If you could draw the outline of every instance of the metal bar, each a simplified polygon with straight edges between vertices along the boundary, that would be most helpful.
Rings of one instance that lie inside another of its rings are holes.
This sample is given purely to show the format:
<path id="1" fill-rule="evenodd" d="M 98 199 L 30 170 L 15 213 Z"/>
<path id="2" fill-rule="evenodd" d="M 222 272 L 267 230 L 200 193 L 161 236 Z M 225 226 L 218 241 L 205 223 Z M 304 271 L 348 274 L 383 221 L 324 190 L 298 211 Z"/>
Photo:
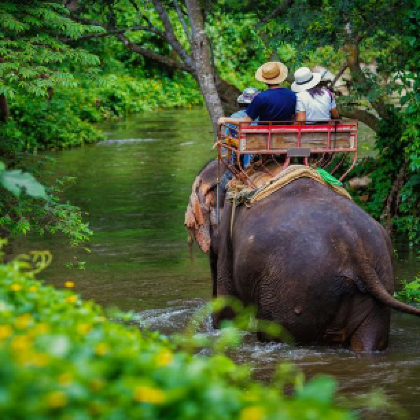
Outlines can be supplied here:
<path id="1" fill-rule="evenodd" d="M 217 177 L 216 198 L 216 209 L 217 225 L 219 225 L 220 221 L 220 190 L 221 162 L 221 147 L 222 138 L 221 129 L 221 125 L 217 134 L 216 133 L 217 149 L 217 156 L 218 160 L 217 173 Z"/>

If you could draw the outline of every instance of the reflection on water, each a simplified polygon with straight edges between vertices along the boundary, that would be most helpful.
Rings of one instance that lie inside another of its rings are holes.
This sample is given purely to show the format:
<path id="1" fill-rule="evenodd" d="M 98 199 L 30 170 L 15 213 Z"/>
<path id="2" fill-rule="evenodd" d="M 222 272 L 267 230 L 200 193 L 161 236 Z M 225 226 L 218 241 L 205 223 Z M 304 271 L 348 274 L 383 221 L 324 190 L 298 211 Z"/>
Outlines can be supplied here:
<path id="1" fill-rule="evenodd" d="M 194 177 L 205 163 L 213 157 L 211 128 L 204 110 L 186 111 L 162 111 L 133 117 L 121 122 L 112 122 L 102 125 L 109 139 L 94 146 L 55 153 L 58 162 L 55 169 L 56 173 L 78 177 L 78 184 L 68 191 L 67 197 L 88 213 L 87 219 L 95 233 L 90 247 L 92 252 L 78 251 L 77 260 L 86 262 L 86 270 L 67 270 L 64 265 L 75 255 L 57 239 L 46 240 L 42 243 L 32 238 L 20 244 L 20 251 L 27 249 L 52 249 L 54 254 L 54 264 L 43 274 L 47 281 L 61 288 L 66 280 L 73 280 L 76 284 L 75 290 L 86 299 L 93 299 L 101 304 L 136 311 L 144 323 L 167 334 L 184 329 L 194 311 L 205 304 L 211 296 L 210 275 L 207 258 L 196 249 L 190 259 L 183 225 L 184 211 Z M 245 336 L 245 343 L 235 354 L 236 360 L 253 363 L 256 377 L 265 380 L 272 376 L 274 365 L 279 361 L 294 361 L 310 377 L 320 372 L 336 376 L 344 393 L 348 395 L 361 395 L 379 386 L 411 413 L 409 418 L 420 418 L 420 401 L 417 397 L 420 391 L 420 320 L 410 316 L 393 314 L 390 350 L 377 355 L 360 357 L 349 351 L 335 348 L 297 347 L 286 344 L 260 344 L 253 335 Z M 396 266 L 397 277 L 402 279 L 409 278 L 420 271 L 420 266 L 414 255 L 402 252 Z M 215 334 L 208 320 L 202 333 Z"/>

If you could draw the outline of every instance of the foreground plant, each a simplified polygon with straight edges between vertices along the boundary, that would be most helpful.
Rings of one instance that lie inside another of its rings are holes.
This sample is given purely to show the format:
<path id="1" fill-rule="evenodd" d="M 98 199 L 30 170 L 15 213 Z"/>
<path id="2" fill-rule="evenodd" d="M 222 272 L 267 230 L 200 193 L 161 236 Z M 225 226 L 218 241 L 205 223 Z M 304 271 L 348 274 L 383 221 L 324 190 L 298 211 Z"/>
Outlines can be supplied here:
<path id="1" fill-rule="evenodd" d="M 36 280 L 28 262 L 16 261 L 0 267 L 0 417 L 5 420 L 58 419 L 216 419 L 237 420 L 290 419 L 354 419 L 354 415 L 334 406 L 335 383 L 331 378 L 319 377 L 304 385 L 300 383 L 295 386 L 296 393 L 294 397 L 285 396 L 282 386 L 264 386 L 251 381 L 249 367 L 237 365 L 222 353 L 209 357 L 193 355 L 185 351 L 178 351 L 172 341 L 156 333 L 140 332 L 137 328 L 114 323 L 107 320 L 102 309 L 91 302 L 84 302 L 76 295 L 67 291 L 59 291 Z M 278 372 L 284 383 L 290 372 L 284 368 Z M 38 271 L 45 264 L 46 259 L 38 258 Z"/>
<path id="2" fill-rule="evenodd" d="M 61 232 L 66 236 L 73 247 L 89 241 L 92 232 L 86 223 L 82 221 L 82 210 L 78 207 L 61 201 L 61 196 L 65 186 L 74 182 L 75 178 L 58 179 L 53 186 L 47 188 L 35 179 L 33 175 L 20 169 L 8 170 L 0 160 L 0 231 L 3 235 L 12 237 L 25 234 L 30 231 L 40 234 Z"/>

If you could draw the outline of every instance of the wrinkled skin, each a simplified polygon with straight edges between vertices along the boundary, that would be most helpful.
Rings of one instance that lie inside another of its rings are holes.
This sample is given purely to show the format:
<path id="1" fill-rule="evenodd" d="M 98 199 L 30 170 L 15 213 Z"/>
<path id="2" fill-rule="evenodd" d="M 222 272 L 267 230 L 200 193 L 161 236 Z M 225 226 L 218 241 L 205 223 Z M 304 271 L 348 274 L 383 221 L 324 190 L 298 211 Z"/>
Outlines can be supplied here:
<path id="1" fill-rule="evenodd" d="M 320 343 L 330 344 L 337 343 L 359 352 L 369 352 L 385 349 L 388 345 L 391 308 L 420 316 L 420 311 L 393 299 L 394 281 L 392 266 L 392 246 L 388 235 L 382 226 L 352 202 L 309 178 L 300 178 L 250 207 L 240 206 L 236 208 L 231 232 L 231 204 L 225 203 L 218 232 L 212 239 L 216 244 L 211 247 L 211 260 L 215 296 L 233 296 L 246 304 L 256 306 L 258 318 L 279 323 L 301 344 Z M 216 328 L 221 320 L 233 317 L 233 312 L 229 308 L 213 317 Z M 259 334 L 260 339 L 266 339 L 263 334 Z"/>

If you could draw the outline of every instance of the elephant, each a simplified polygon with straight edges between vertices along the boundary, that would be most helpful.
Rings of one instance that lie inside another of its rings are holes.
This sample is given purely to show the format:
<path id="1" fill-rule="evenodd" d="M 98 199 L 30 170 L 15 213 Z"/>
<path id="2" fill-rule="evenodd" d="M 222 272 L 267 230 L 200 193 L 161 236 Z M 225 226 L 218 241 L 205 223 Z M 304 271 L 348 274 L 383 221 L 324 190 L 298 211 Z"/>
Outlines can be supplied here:
<path id="1" fill-rule="evenodd" d="M 230 296 L 256 308 L 257 318 L 278 323 L 293 337 L 296 344 L 338 344 L 358 352 L 372 352 L 387 349 L 389 339 L 391 309 L 420 316 L 420 310 L 393 299 L 394 281 L 392 262 L 393 250 L 389 235 L 383 227 L 352 201 L 310 178 L 299 178 L 248 208 L 243 205 L 236 206 L 233 219 L 232 204 L 225 200 L 218 227 L 215 211 L 217 163 L 213 161 L 204 167 L 195 180 L 186 215 L 185 224 L 203 251 L 209 252 L 213 284 L 213 296 Z M 213 316 L 216 328 L 223 319 L 229 319 L 234 314 L 228 309 Z M 264 333 L 259 333 L 259 339 L 268 340 Z"/>

